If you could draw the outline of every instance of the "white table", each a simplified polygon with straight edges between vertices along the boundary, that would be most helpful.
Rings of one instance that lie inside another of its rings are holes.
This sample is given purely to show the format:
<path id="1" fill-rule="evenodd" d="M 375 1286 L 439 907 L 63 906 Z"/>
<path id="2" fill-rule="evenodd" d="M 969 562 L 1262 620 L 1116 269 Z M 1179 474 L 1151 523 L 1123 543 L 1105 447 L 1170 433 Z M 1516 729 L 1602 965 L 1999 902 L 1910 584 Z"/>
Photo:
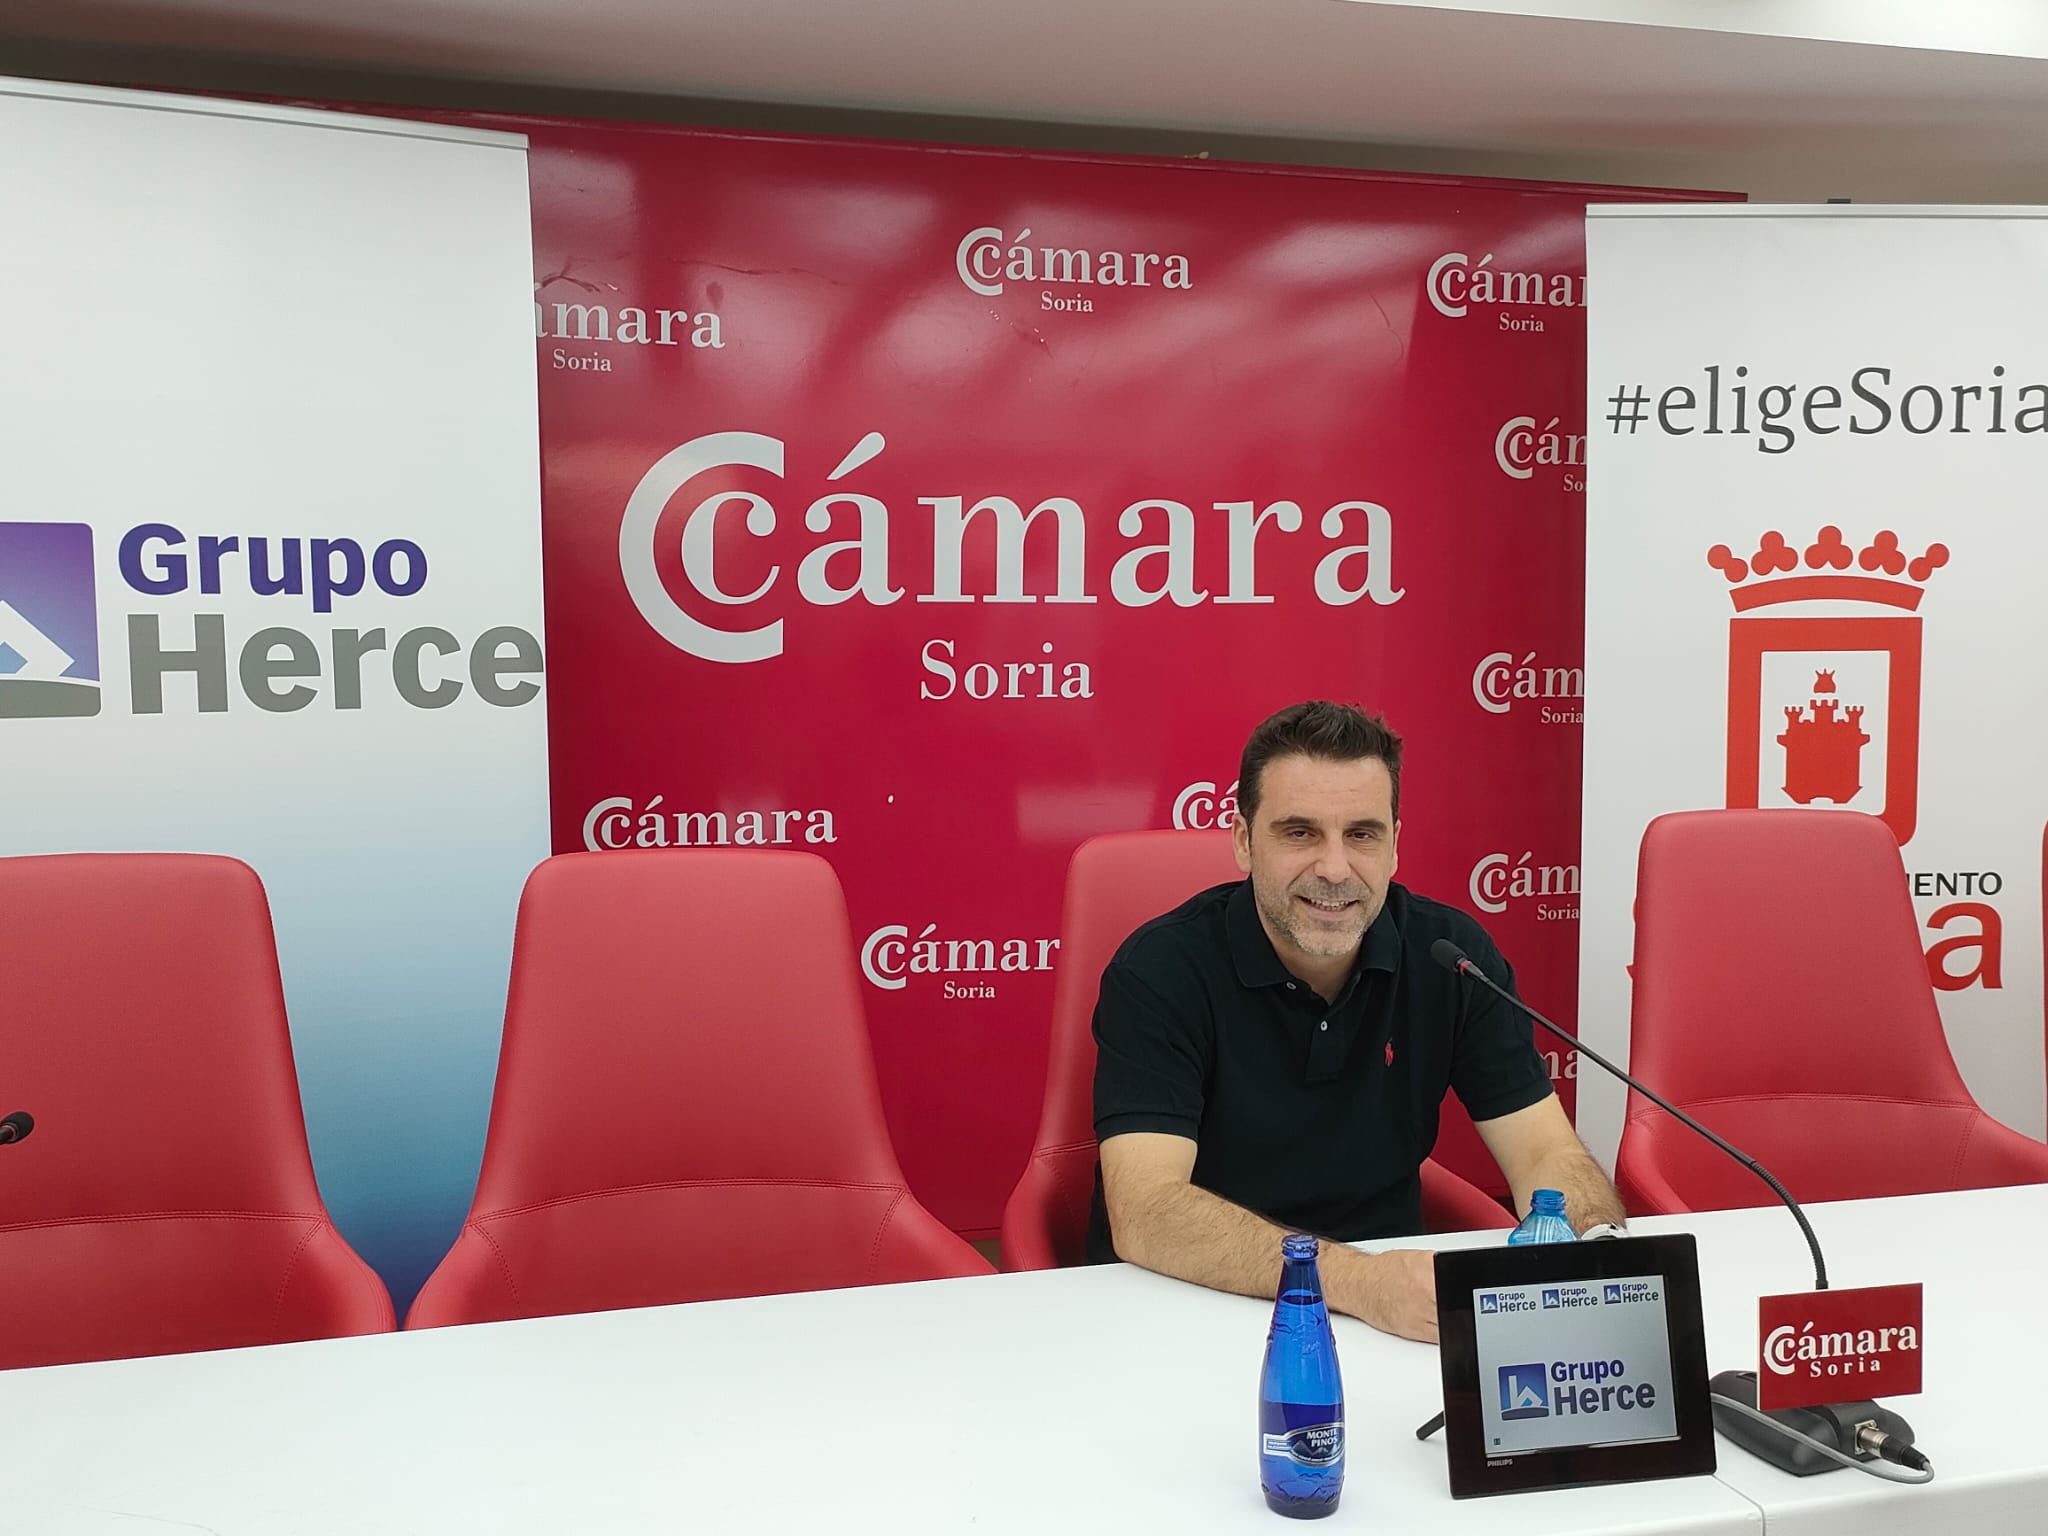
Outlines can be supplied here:
<path id="1" fill-rule="evenodd" d="M 1251 1424 L 1268 1305 L 1214 1294 L 1122 1266 L 685 1306 L 0 1374 L 0 1515 L 25 1536 L 135 1536 L 194 1528 L 225 1536 L 638 1536 L 660 1532 L 1280 1532 L 1258 1496 Z M 1931 1487 L 1895 1489 L 1848 1471 L 1809 1481 L 1787 1478 L 1723 1441 L 1719 1476 L 1456 1503 L 1448 1498 L 1441 1443 L 1411 1436 L 1440 1399 L 1435 1351 L 1338 1320 L 1351 1443 L 1346 1495 L 1324 1531 L 1582 1533 L 1919 1533 L 1959 1536 L 2048 1530 L 2048 1454 L 2023 1419 L 2042 1352 L 2027 1319 L 2042 1292 L 2048 1189 L 1818 1208 L 1813 1216 L 1840 1284 L 1927 1281 L 1928 1394 L 1899 1402 L 1941 1472 Z M 1700 1233 L 1712 1366 L 1753 1366 L 1755 1295 L 1804 1285 L 1805 1250 L 1787 1215 L 1762 1209 L 1637 1224 Z"/>
<path id="2" fill-rule="evenodd" d="M 2048 1533 L 2048 1431 L 2037 1413 L 2048 1357 L 2042 1310 L 2048 1303 L 2048 1185 L 1807 1207 L 1836 1287 L 1923 1281 L 1925 1337 L 1922 1394 L 1884 1401 L 1913 1425 L 1918 1444 L 1935 1462 L 1937 1480 L 1924 1487 L 1894 1488 L 1847 1470 L 1804 1479 L 1786 1475 L 1722 1440 L 1719 1479 L 1763 1507 L 1770 1536 L 1978 1536 Z M 1757 1295 L 1812 1287 L 1810 1259 L 1789 1215 L 1775 1208 L 1633 1222 L 1645 1231 L 1690 1229 L 1698 1232 L 1710 1369 L 1756 1368 Z"/>

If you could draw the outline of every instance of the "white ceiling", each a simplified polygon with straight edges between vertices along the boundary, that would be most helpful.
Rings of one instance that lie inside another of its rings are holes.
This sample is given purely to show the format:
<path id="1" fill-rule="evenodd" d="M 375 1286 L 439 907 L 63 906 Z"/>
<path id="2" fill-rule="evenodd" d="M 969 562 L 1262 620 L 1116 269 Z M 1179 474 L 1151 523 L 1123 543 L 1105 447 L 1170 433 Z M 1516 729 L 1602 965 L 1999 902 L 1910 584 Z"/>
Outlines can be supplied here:
<path id="1" fill-rule="evenodd" d="M 1399 0 L 1412 6 L 1590 21 L 1604 21 L 1948 51 L 2048 57 L 2048 8 L 2035 0 L 1841 0 Z"/>
<path id="2" fill-rule="evenodd" d="M 1356 164 L 1731 188 L 1771 200 L 2048 201 L 2048 0 L 1977 0 L 1970 6 L 1867 0 L 1592 0 L 1484 7 L 1461 0 L 1396 5 L 1367 0 L 61 0 L 0 0 L 0 72 L 88 75 L 99 81 L 296 93 L 312 67 L 338 91 L 379 80 L 378 99 L 442 100 L 434 82 L 475 80 L 736 102 L 1199 133 L 1225 153 L 1252 136 L 1356 147 Z M 1914 39 L 1915 48 L 1824 39 L 1865 36 Z"/>

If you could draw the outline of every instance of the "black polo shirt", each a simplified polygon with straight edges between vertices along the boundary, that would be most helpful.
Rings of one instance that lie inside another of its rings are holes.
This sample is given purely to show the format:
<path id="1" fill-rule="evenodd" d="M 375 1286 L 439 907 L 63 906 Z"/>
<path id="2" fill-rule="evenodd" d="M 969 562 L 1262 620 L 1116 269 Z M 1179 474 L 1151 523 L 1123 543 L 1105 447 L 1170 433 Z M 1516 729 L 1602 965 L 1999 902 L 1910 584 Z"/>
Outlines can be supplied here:
<path id="1" fill-rule="evenodd" d="M 1541 1101 L 1553 1091 L 1529 1023 L 1491 993 L 1431 961 L 1430 945 L 1446 936 L 1510 990 L 1513 975 L 1480 925 L 1467 914 L 1391 884 L 1383 910 L 1363 937 L 1357 964 L 1338 998 L 1327 1004 L 1284 966 L 1262 926 L 1248 880 L 1211 889 L 1136 930 L 1104 971 L 1093 1026 L 1098 1051 L 1093 1108 L 1098 1141 L 1127 1132 L 1167 1132 L 1198 1142 L 1193 1183 L 1288 1228 L 1346 1241 L 1413 1234 L 1422 1230 L 1419 1169 L 1436 1142 L 1442 1096 L 1453 1088 L 1473 1120 L 1490 1120 Z M 1114 1261 L 1098 1168 L 1089 1235 L 1090 1260 Z"/>

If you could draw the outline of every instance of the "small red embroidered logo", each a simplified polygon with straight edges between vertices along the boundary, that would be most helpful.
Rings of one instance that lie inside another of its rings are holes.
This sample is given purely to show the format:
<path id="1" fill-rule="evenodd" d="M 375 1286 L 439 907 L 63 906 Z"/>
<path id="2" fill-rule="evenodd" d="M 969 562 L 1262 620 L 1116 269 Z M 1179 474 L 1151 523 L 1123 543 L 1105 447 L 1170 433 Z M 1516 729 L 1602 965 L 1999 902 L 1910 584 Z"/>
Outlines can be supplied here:
<path id="1" fill-rule="evenodd" d="M 1393 1064 L 1395 1053 L 1393 1044 L 1390 1040 L 1386 1045 L 1385 1050 L 1385 1064 L 1390 1067 Z"/>

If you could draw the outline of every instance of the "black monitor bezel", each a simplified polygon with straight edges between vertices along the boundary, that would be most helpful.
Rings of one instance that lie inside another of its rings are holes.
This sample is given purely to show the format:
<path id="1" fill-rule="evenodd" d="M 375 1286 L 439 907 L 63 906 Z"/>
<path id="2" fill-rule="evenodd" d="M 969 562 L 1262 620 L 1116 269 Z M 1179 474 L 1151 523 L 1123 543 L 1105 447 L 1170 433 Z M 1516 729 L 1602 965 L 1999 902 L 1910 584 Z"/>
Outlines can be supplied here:
<path id="1" fill-rule="evenodd" d="M 1682 1234 L 1439 1251 L 1435 1256 L 1441 1367 L 1451 1495 L 1461 1499 L 1530 1490 L 1712 1474 L 1717 1467 L 1695 1239 Z M 1593 1447 L 1561 1447 L 1490 1456 L 1484 1445 L 1473 1294 L 1478 1289 L 1566 1281 L 1592 1281 L 1649 1274 L 1662 1275 L 1677 1430 L 1674 1440 Z"/>

